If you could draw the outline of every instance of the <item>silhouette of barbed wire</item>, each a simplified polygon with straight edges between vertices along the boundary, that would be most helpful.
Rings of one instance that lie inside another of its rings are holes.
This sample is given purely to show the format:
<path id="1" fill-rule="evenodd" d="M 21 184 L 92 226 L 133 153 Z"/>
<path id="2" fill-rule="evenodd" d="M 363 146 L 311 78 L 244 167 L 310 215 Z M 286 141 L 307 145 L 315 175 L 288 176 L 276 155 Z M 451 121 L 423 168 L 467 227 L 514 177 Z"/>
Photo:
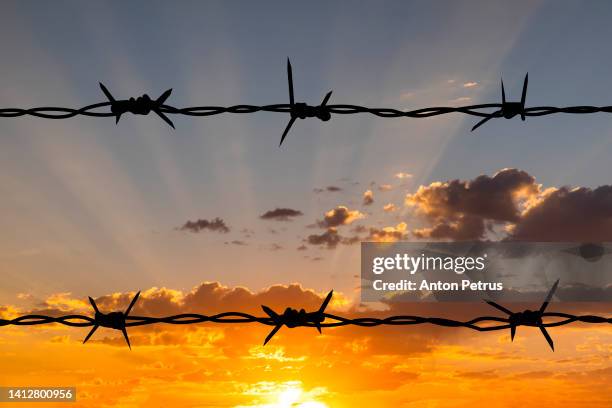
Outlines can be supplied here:
<path id="1" fill-rule="evenodd" d="M 473 131 L 491 119 L 502 118 L 511 119 L 519 115 L 523 121 L 528 117 L 537 117 L 560 113 L 573 114 L 612 113 L 612 106 L 577 106 L 561 107 L 547 106 L 525 107 L 528 77 L 524 80 L 521 102 L 506 102 L 504 85 L 502 80 L 502 103 L 475 104 L 457 107 L 429 107 L 406 111 L 392 108 L 373 108 L 349 104 L 328 104 L 332 91 L 328 92 L 320 105 L 311 105 L 301 102 L 295 102 L 294 93 L 292 68 L 288 58 L 287 63 L 287 71 L 289 91 L 289 104 L 251 105 L 245 104 L 229 106 L 199 106 L 179 108 L 165 104 L 173 89 L 169 89 L 154 101 L 146 93 L 142 97 L 116 100 L 102 83 L 98 84 L 109 101 L 92 104 L 79 108 L 52 107 L 20 108 L 0 108 L 0 117 L 9 118 L 28 116 L 49 119 L 66 119 L 78 116 L 101 117 L 114 117 L 117 124 L 124 113 L 144 115 L 154 112 L 169 125 L 174 128 L 173 123 L 167 115 L 180 115 L 198 117 L 204 117 L 222 114 L 246 114 L 260 112 L 289 113 L 290 119 L 281 137 L 280 146 L 297 119 L 316 118 L 322 121 L 329 121 L 333 115 L 346 115 L 366 113 L 383 118 L 426 118 L 453 113 L 459 113 L 482 118 L 472 129 Z M 110 112 L 103 110 L 110 107 Z"/>
<path id="2" fill-rule="evenodd" d="M 136 294 L 125 312 L 113 312 L 106 314 L 100 312 L 94 300 L 89 298 L 95 313 L 93 317 L 85 315 L 72 314 L 62 316 L 26 315 L 10 319 L 0 319 L 0 326 L 26 326 L 52 324 L 56 323 L 72 327 L 93 327 L 83 342 L 86 343 L 99 326 L 121 331 L 128 345 L 131 349 L 127 328 L 132 327 L 159 324 L 186 325 L 207 323 L 222 324 L 243 324 L 256 323 L 274 327 L 263 342 L 265 346 L 283 326 L 290 328 L 303 327 L 315 328 L 321 333 L 323 328 L 350 326 L 368 327 L 387 326 L 410 326 L 428 324 L 445 327 L 465 328 L 480 332 L 485 332 L 510 329 L 513 341 L 517 326 L 539 327 L 553 352 L 555 344 L 545 328 L 556 327 L 578 322 L 592 324 L 612 324 L 612 317 L 589 315 L 576 315 L 565 313 L 545 311 L 558 285 L 558 280 L 550 290 L 540 309 L 535 311 L 529 310 L 515 313 L 492 301 L 485 302 L 505 313 L 508 317 L 482 316 L 464 321 L 438 317 L 399 315 L 379 318 L 375 317 L 362 317 L 350 318 L 324 312 L 334 292 L 330 291 L 319 309 L 314 312 L 306 312 L 303 308 L 299 311 L 289 307 L 280 315 L 267 306 L 261 306 L 267 316 L 257 316 L 241 312 L 226 312 L 210 315 L 191 313 L 178 314 L 164 317 L 136 316 L 128 315 L 139 297 L 140 291 Z M 544 322 L 544 318 L 557 320 Z"/>

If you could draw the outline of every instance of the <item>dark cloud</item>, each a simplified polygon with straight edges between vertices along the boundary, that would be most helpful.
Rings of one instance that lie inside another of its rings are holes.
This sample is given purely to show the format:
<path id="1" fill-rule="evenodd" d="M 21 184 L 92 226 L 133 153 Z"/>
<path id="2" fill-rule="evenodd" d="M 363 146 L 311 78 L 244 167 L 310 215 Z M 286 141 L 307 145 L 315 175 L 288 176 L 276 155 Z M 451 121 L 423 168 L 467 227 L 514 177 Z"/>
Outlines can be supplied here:
<path id="1" fill-rule="evenodd" d="M 521 216 L 520 205 L 530 199 L 536 198 L 540 191 L 540 187 L 535 181 L 534 177 L 523 171 L 515 169 L 503 169 L 491 177 L 487 175 L 482 175 L 470 181 L 456 180 L 443 183 L 439 182 L 432 183 L 427 186 L 420 186 L 416 193 L 406 195 L 406 204 L 414 207 L 418 213 L 424 216 L 434 226 L 417 230 L 413 233 L 420 238 L 427 238 L 465 240 L 482 239 L 489 223 L 515 223 L 519 221 Z"/>
<path id="2" fill-rule="evenodd" d="M 198 233 L 206 230 L 218 232 L 223 233 L 229 233 L 230 229 L 221 218 L 217 217 L 217 218 L 211 220 L 201 219 L 194 221 L 188 221 L 179 229 L 182 231 L 186 231 L 194 233 Z"/>
<path id="3" fill-rule="evenodd" d="M 495 220 L 513 222 L 519 219 L 520 213 L 517 205 L 516 194 L 523 191 L 533 194 L 538 193 L 538 188 L 533 177 L 526 172 L 515 169 L 503 169 L 492 177 L 482 175 L 471 181 L 455 180 L 443 183 L 437 182 L 433 183 L 428 186 L 420 186 L 416 193 L 407 196 L 406 202 L 428 217 L 436 219 L 440 217 L 449 218 L 457 214 L 468 215 Z"/>
<path id="4" fill-rule="evenodd" d="M 316 188 L 313 190 L 315 193 L 332 192 L 337 192 L 342 191 L 342 188 L 337 186 L 335 186 L 331 185 L 333 186 L 328 186 L 324 188 Z"/>
<path id="5" fill-rule="evenodd" d="M 345 245 L 351 245 L 356 244 L 362 241 L 363 240 L 361 237 L 357 236 L 354 236 L 350 237 L 343 237 L 341 243 Z"/>
<path id="6" fill-rule="evenodd" d="M 360 242 L 360 238 L 356 236 L 352 237 L 346 237 L 339 234 L 336 228 L 329 228 L 321 234 L 313 234 L 308 236 L 305 240 L 308 244 L 316 246 L 322 246 L 328 249 L 332 249 L 336 248 L 338 244 L 351 245 Z"/>
<path id="7" fill-rule="evenodd" d="M 232 244 L 231 245 L 243 246 L 247 246 L 249 245 L 245 242 L 240 240 L 232 240 L 234 241 L 226 242 L 224 244 L 228 245 Z"/>
<path id="8" fill-rule="evenodd" d="M 251 229 L 247 228 L 243 228 L 240 232 L 243 234 L 245 238 L 249 238 L 255 234 L 255 231 Z"/>
<path id="9" fill-rule="evenodd" d="M 301 211 L 288 208 L 278 208 L 266 212 L 259 218 L 266 220 L 285 221 L 289 221 L 295 217 L 302 216 L 303 214 Z"/>
<path id="10" fill-rule="evenodd" d="M 423 216 L 430 226 L 412 231 L 415 237 L 426 239 L 477 240 L 482 239 L 497 225 L 505 226 L 506 240 L 559 242 L 564 241 L 599 242 L 612 241 L 612 186 L 606 185 L 593 189 L 584 187 L 574 188 L 567 187 L 542 189 L 536 182 L 534 177 L 523 171 L 515 169 L 504 169 L 492 176 L 482 175 L 470 181 L 455 180 L 447 182 L 436 182 L 419 188 L 416 193 L 406 195 L 406 204 L 414 207 L 417 213 Z"/>
<path id="11" fill-rule="evenodd" d="M 512 240 L 535 241 L 562 241 L 603 242 L 612 241 L 612 186 L 607 185 L 592 189 L 583 187 L 572 189 L 565 187 L 544 193 L 542 198 L 525 212 L 513 228 L 508 238 Z"/>
<path id="12" fill-rule="evenodd" d="M 351 229 L 351 231 L 359 234 L 360 233 L 364 233 L 368 231 L 367 227 L 366 227 L 362 225 L 357 225 Z"/>
<path id="13" fill-rule="evenodd" d="M 479 239 L 485 235 L 485 223 L 483 219 L 478 217 L 473 216 L 459 215 L 456 219 L 451 222 L 439 222 L 430 228 L 416 229 L 413 231 L 413 235 L 418 238 L 447 239 L 458 241 L 470 240 L 475 239 Z"/>
<path id="14" fill-rule="evenodd" d="M 327 247 L 327 249 L 334 249 L 342 241 L 342 237 L 340 236 L 335 228 L 330 228 L 322 234 L 314 234 L 307 236 L 306 240 L 310 245 L 323 246 Z"/>

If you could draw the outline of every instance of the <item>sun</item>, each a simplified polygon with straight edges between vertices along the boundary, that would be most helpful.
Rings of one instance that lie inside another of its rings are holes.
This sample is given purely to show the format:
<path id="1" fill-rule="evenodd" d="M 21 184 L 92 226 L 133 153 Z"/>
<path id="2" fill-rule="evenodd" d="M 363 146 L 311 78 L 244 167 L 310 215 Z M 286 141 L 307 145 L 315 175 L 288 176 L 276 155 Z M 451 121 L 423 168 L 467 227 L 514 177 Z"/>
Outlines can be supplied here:
<path id="1" fill-rule="evenodd" d="M 293 383 L 278 393 L 277 400 L 273 406 L 276 408 L 318 408 L 328 408 L 327 404 L 313 400 L 311 395 L 303 390 L 300 383 Z"/>
<path id="2" fill-rule="evenodd" d="M 316 398 L 327 391 L 320 389 L 314 389 L 306 392 L 302 387 L 301 382 L 297 381 L 290 381 L 279 383 L 259 383 L 250 390 L 249 394 L 263 396 L 265 403 L 257 403 L 247 407 L 251 408 L 328 408 L 327 404 L 317 400 Z"/>

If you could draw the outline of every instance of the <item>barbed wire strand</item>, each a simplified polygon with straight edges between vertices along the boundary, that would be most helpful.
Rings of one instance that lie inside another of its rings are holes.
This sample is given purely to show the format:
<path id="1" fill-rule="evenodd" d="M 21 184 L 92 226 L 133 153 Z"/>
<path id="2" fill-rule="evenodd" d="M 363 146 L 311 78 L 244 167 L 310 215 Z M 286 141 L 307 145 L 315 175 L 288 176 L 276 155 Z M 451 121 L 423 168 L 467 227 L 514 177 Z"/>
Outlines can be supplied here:
<path id="1" fill-rule="evenodd" d="M 99 311 L 94 299 L 90 297 L 90 302 L 95 312 L 93 316 L 73 314 L 61 316 L 52 316 L 31 314 L 9 319 L 0 319 L 0 326 L 27 326 L 51 324 L 56 323 L 72 327 L 92 327 L 84 342 L 90 338 L 99 326 L 122 331 L 128 346 L 132 349 L 126 328 L 131 327 L 159 324 L 186 325 L 207 323 L 222 324 L 242 324 L 255 323 L 274 327 L 264 341 L 265 346 L 283 326 L 290 328 L 301 327 L 315 328 L 320 332 L 325 328 L 348 326 L 370 327 L 385 326 L 410 326 L 428 324 L 445 327 L 465 328 L 480 332 L 484 332 L 511 329 L 511 340 L 513 340 L 518 326 L 538 327 L 546 339 L 550 347 L 554 352 L 554 342 L 545 328 L 556 327 L 578 322 L 592 324 L 612 324 L 612 317 L 589 315 L 575 315 L 567 313 L 551 312 L 545 311 L 558 285 L 558 280 L 550 290 L 545 300 L 539 310 L 527 310 L 520 312 L 514 312 L 492 301 L 485 301 L 490 305 L 506 314 L 508 317 L 482 316 L 465 321 L 444 318 L 404 315 L 390 316 L 381 318 L 371 317 L 350 318 L 324 312 L 333 295 L 333 290 L 328 293 L 319 310 L 312 312 L 288 308 L 280 315 L 267 306 L 261 306 L 267 316 L 263 317 L 241 312 L 226 312 L 210 315 L 187 313 L 163 317 L 139 316 L 129 316 L 130 311 L 138 299 L 140 292 L 135 295 L 125 312 L 113 312 L 106 314 Z"/>
<path id="2" fill-rule="evenodd" d="M 365 113 L 384 118 L 426 118 L 453 113 L 458 113 L 483 118 L 471 129 L 473 131 L 491 119 L 500 118 L 511 119 L 519 115 L 523 121 L 528 117 L 537 117 L 560 113 L 573 114 L 612 113 L 612 106 L 579 106 L 559 107 L 547 106 L 525 107 L 528 79 L 526 74 L 520 103 L 506 101 L 504 85 L 502 80 L 502 103 L 479 104 L 456 107 L 429 107 L 406 111 L 392 108 L 372 108 L 349 104 L 328 104 L 332 91 L 328 92 L 320 105 L 310 105 L 300 102 L 295 102 L 292 69 L 289 59 L 287 59 L 287 70 L 289 93 L 289 100 L 288 104 L 217 106 L 199 106 L 179 108 L 165 104 L 173 89 L 169 89 L 154 101 L 146 94 L 137 98 L 117 100 L 103 84 L 98 84 L 108 100 L 78 108 L 53 107 L 19 108 L 0 108 L 0 118 L 12 118 L 24 116 L 30 116 L 47 119 L 69 119 L 77 116 L 100 117 L 114 117 L 117 124 L 123 114 L 128 113 L 139 115 L 147 115 L 152 112 L 156 114 L 169 125 L 174 128 L 174 124 L 167 115 L 180 115 L 196 117 L 204 117 L 222 114 L 246 114 L 260 112 L 289 113 L 290 119 L 281 137 L 280 146 L 297 119 L 317 118 L 323 121 L 329 121 L 333 115 L 347 115 Z"/>

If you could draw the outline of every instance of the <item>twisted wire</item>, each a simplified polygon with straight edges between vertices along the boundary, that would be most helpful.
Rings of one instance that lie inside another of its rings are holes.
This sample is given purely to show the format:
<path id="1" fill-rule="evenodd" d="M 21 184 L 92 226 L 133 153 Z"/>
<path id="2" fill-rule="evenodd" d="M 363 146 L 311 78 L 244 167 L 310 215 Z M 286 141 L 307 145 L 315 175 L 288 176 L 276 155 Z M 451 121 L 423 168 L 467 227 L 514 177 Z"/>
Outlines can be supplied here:
<path id="1" fill-rule="evenodd" d="M 491 103 L 452 107 L 429 107 L 405 111 L 392 108 L 371 108 L 363 106 L 347 104 L 326 105 L 327 111 L 332 114 L 345 115 L 365 113 L 384 118 L 425 118 L 453 113 L 460 113 L 477 117 L 500 117 L 501 115 L 489 110 L 502 109 L 503 103 Z M 111 106 L 112 102 L 101 102 L 78 108 L 54 107 L 19 108 L 0 108 L 0 117 L 9 118 L 24 116 L 30 116 L 47 119 L 66 119 L 78 116 L 101 117 L 115 117 L 116 113 L 99 110 Z M 249 105 L 245 104 L 229 106 L 200 106 L 179 108 L 164 104 L 160 106 L 160 111 L 166 114 L 193 116 L 211 116 L 228 113 L 233 114 L 247 114 L 260 112 L 291 113 L 293 106 L 289 104 Z M 560 113 L 575 114 L 612 113 L 612 106 L 571 106 L 565 107 L 539 106 L 537 107 L 526 107 L 524 111 L 526 117 L 537 117 Z"/>
<path id="2" fill-rule="evenodd" d="M 350 326 L 368 327 L 385 326 L 408 326 L 428 324 L 456 328 L 460 327 L 482 332 L 510 329 L 512 341 L 519 326 L 538 327 L 554 352 L 554 342 L 545 328 L 565 325 L 577 322 L 593 324 L 612 324 L 612 317 L 589 315 L 574 315 L 566 313 L 545 312 L 559 284 L 558 279 L 550 289 L 539 310 L 529 310 L 514 312 L 493 301 L 487 300 L 486 303 L 507 315 L 507 317 L 481 316 L 466 321 L 462 321 L 439 317 L 431 317 L 404 315 L 391 316 L 383 318 L 369 317 L 350 318 L 324 312 L 333 297 L 333 290 L 329 292 L 316 312 L 307 312 L 303 309 L 298 310 L 288 307 L 281 315 L 263 304 L 261 308 L 268 316 L 262 317 L 240 312 L 224 312 L 209 316 L 195 313 L 186 313 L 163 317 L 135 316 L 129 314 L 141 294 L 137 292 L 124 312 L 101 313 L 93 297 L 89 297 L 89 301 L 95 313 L 94 317 L 72 314 L 63 316 L 29 315 L 20 316 L 12 319 L 0 319 L 0 326 L 27 326 L 57 323 L 73 327 L 93 327 L 82 342 L 86 343 L 100 326 L 121 331 L 127 344 L 132 349 L 126 328 L 131 327 L 158 324 L 185 325 L 206 323 L 223 324 L 235 324 L 256 323 L 274 327 L 263 342 L 265 346 L 283 326 L 290 328 L 303 327 L 314 327 L 321 333 L 323 328 Z M 556 318 L 557 320 L 545 322 L 546 318 Z"/>
<path id="3" fill-rule="evenodd" d="M 505 317 L 483 316 L 464 321 L 438 317 L 430 317 L 403 315 L 390 316 L 382 318 L 366 317 L 350 318 L 334 314 L 324 313 L 323 317 L 335 322 L 320 323 L 320 327 L 338 327 L 347 326 L 374 327 L 383 325 L 398 326 L 429 324 L 446 327 L 461 327 L 479 331 L 492 331 L 510 328 L 510 319 Z M 261 317 L 241 312 L 225 312 L 217 314 L 208 315 L 189 313 L 162 317 L 140 316 L 126 316 L 126 327 L 131 327 L 158 324 L 185 325 L 206 323 L 225 324 L 234 324 L 257 323 L 269 326 L 274 326 L 278 324 L 270 317 Z M 23 326 L 42 325 L 56 323 L 72 327 L 90 327 L 96 325 L 96 320 L 92 317 L 85 315 L 72 314 L 63 316 L 25 315 L 10 319 L 0 319 L 0 326 Z M 607 317 L 592 315 L 577 315 L 555 312 L 546 312 L 541 315 L 545 318 L 554 318 L 561 319 L 552 322 L 544 323 L 544 327 L 555 327 L 578 322 L 594 324 L 612 324 L 612 317 Z M 317 323 L 309 322 L 296 323 L 296 327 L 316 327 Z M 487 323 L 499 323 L 495 325 L 487 325 Z"/>
<path id="4" fill-rule="evenodd" d="M 168 115 L 179 115 L 197 117 L 205 117 L 223 114 L 249 114 L 259 112 L 267 112 L 289 114 L 290 119 L 281 138 L 281 145 L 297 119 L 316 118 L 322 121 L 329 121 L 333 115 L 369 114 L 383 118 L 426 118 L 454 113 L 458 113 L 481 118 L 472 131 L 492 119 L 499 118 L 511 119 L 519 115 L 523 121 L 528 117 L 537 117 L 561 113 L 574 114 L 612 113 L 612 106 L 574 106 L 562 107 L 546 106 L 526 107 L 526 97 L 528 81 L 528 74 L 525 78 L 520 102 L 507 102 L 502 80 L 502 103 L 477 104 L 455 107 L 429 107 L 412 110 L 403 110 L 392 108 L 374 108 L 349 104 L 328 104 L 332 91 L 327 93 L 320 105 L 311 105 L 295 101 L 291 62 L 287 60 L 287 73 L 289 93 L 289 104 L 252 105 L 245 104 L 229 106 L 196 106 L 179 108 L 165 103 L 173 89 L 168 89 L 158 98 L 153 100 L 146 94 L 137 98 L 115 99 L 109 90 L 101 83 L 99 85 L 108 101 L 93 104 L 78 108 L 55 107 L 15 108 L 0 108 L 0 118 L 12 118 L 24 116 L 30 116 L 47 119 L 67 119 L 77 116 L 100 117 L 114 117 L 117 124 L 123 114 L 128 113 L 140 115 L 156 114 L 170 126 L 175 127 Z"/>

